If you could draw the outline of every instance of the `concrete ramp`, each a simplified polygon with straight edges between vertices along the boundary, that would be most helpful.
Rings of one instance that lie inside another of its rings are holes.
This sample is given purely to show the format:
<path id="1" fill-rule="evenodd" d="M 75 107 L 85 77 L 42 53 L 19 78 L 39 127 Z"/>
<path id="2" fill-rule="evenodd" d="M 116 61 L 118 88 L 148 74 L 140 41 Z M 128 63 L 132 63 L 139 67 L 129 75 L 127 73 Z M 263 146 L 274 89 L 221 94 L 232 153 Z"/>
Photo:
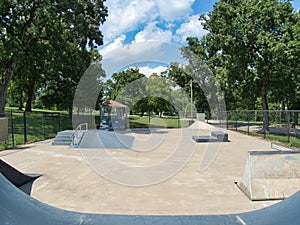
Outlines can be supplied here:
<path id="1" fill-rule="evenodd" d="M 270 207 L 260 210 L 252 212 L 239 214 L 217 215 L 157 215 L 153 216 L 137 215 L 96 214 L 81 213 L 62 210 L 40 202 L 23 193 L 12 184 L 0 173 L 0 218 L 1 224 L 18 225 L 99 225 L 141 225 L 145 224 L 166 225 L 221 225 L 281 225 L 285 224 L 292 225 L 299 225 L 300 217 L 299 211 L 300 205 L 300 193 L 295 194 L 290 198 Z"/>
<path id="2" fill-rule="evenodd" d="M 0 160 L 0 173 L 2 173 L 6 178 L 7 179 L 17 187 L 19 188 L 28 183 L 36 179 L 42 175 L 30 174 L 25 174 L 16 169 L 1 159 Z"/>
<path id="3" fill-rule="evenodd" d="M 120 133 L 111 131 L 101 130 L 90 130 L 85 132 L 78 146 L 80 148 L 95 148 L 116 149 L 127 149 L 131 148 L 132 145 L 134 140 L 134 137 Z"/>
<path id="4" fill-rule="evenodd" d="M 295 193 L 300 190 L 300 151 L 250 151 L 247 160 L 244 174 L 242 183 L 238 183 L 241 190 L 252 200 L 278 200 L 287 198 Z"/>

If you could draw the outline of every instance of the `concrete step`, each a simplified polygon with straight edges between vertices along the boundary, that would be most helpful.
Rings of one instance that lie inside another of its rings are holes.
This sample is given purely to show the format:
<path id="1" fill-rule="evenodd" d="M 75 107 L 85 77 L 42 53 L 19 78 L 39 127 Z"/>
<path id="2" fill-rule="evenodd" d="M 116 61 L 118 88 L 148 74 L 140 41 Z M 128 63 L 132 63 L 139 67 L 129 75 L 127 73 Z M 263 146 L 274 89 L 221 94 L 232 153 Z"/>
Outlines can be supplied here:
<path id="1" fill-rule="evenodd" d="M 72 136 L 74 132 L 73 130 L 68 130 L 64 131 L 58 132 L 52 144 L 52 145 L 56 145 L 67 146 L 71 145 L 72 141 Z"/>
<path id="2" fill-rule="evenodd" d="M 70 146 L 72 142 L 73 141 L 54 141 L 52 144 L 52 145 L 57 146 Z"/>

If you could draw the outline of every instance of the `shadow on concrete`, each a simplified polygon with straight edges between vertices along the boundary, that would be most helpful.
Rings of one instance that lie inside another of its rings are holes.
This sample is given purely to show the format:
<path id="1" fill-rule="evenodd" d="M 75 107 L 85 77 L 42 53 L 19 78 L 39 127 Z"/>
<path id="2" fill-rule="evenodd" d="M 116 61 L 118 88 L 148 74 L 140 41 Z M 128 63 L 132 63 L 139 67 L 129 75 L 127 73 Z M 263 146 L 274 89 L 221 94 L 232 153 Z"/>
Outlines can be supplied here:
<path id="1" fill-rule="evenodd" d="M 21 190 L 30 195 L 31 191 L 32 185 L 35 180 L 36 179 L 42 175 L 38 174 L 25 174 L 16 169 L 1 159 L 0 160 L 0 173 L 2 173 L 5 178 L 11 182 L 14 185 Z"/>

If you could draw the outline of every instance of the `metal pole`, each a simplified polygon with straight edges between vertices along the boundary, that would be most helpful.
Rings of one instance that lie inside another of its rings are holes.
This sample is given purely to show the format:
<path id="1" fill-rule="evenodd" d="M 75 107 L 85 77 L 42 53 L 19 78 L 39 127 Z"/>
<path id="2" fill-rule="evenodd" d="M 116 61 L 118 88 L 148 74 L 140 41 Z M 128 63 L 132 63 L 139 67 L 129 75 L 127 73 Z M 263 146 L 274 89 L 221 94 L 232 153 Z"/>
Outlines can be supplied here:
<path id="1" fill-rule="evenodd" d="M 23 114 L 23 118 L 24 132 L 24 143 L 28 142 L 27 141 L 27 130 L 26 123 L 27 125 L 26 120 L 26 112 L 25 110 Z"/>
<path id="2" fill-rule="evenodd" d="M 59 112 L 58 115 L 58 131 L 61 131 L 61 117 Z"/>
<path id="3" fill-rule="evenodd" d="M 226 128 L 228 131 L 228 113 L 230 112 L 225 111 L 226 115 Z"/>
<path id="4" fill-rule="evenodd" d="M 10 116 L 11 124 L 11 128 L 12 142 L 13 147 L 15 144 L 14 134 L 14 130 L 13 117 L 12 110 L 10 110 Z"/>
<path id="5" fill-rule="evenodd" d="M 248 113 L 247 117 L 248 116 L 247 120 L 248 118 L 248 136 L 250 133 L 250 111 L 246 112 Z"/>
<path id="6" fill-rule="evenodd" d="M 238 122 L 238 111 L 236 109 L 236 130 L 237 132 Z"/>
<path id="7" fill-rule="evenodd" d="M 288 137 L 288 143 L 290 143 L 290 113 L 291 112 L 287 111 L 287 115 L 288 125 L 287 131 Z"/>
<path id="8" fill-rule="evenodd" d="M 46 139 L 45 134 L 45 123 L 44 118 L 44 114 L 42 111 L 42 125 L 43 135 L 44 139 Z"/>

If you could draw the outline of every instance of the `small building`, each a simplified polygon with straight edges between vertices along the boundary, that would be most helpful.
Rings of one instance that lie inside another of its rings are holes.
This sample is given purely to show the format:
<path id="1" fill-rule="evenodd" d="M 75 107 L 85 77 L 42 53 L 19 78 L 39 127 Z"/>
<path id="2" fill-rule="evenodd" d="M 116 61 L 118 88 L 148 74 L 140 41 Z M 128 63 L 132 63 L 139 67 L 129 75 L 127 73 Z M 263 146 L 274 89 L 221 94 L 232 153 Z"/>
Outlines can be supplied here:
<path id="1" fill-rule="evenodd" d="M 108 101 L 101 104 L 100 107 L 100 129 L 105 130 L 125 130 L 127 125 L 128 113 L 128 106 L 112 100 L 108 100 Z"/>

